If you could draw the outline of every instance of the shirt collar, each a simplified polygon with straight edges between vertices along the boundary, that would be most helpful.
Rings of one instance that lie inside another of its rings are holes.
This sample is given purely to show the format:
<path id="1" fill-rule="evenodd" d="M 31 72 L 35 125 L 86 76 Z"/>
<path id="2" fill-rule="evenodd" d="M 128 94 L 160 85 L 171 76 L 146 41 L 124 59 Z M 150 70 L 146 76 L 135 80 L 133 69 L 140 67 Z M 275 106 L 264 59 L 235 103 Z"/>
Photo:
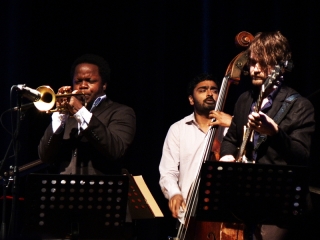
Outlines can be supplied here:
<path id="1" fill-rule="evenodd" d="M 97 98 L 96 98 L 90 110 L 91 113 L 93 109 L 98 106 L 103 99 L 106 99 L 107 96 L 105 95 L 103 95 L 101 96 Z"/>
<path id="2" fill-rule="evenodd" d="M 194 125 L 199 126 L 197 122 L 196 121 L 194 111 L 193 113 L 185 117 L 185 123 L 188 124 L 196 124 Z"/>

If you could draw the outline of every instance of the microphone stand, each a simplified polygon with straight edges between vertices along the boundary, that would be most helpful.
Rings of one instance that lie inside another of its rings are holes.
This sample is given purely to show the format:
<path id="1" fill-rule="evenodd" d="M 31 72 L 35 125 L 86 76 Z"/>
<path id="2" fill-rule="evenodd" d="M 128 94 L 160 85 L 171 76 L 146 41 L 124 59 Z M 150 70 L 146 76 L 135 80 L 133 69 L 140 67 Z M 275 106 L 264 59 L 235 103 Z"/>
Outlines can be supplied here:
<path id="1" fill-rule="evenodd" d="M 7 190 L 9 187 L 12 180 L 12 178 L 9 173 L 7 173 L 5 172 L 3 177 L 0 178 L 2 178 L 3 190 L 3 197 L 2 210 L 2 214 L 1 233 L 1 240 L 6 240 L 6 231 L 7 227 L 6 216 L 6 210 Z M 11 148 L 13 141 L 14 140 L 11 140 L 5 156 L 3 160 L 2 159 L 2 164 L 4 163 L 7 158 L 8 153 L 10 148 Z"/>
<path id="2" fill-rule="evenodd" d="M 10 225 L 8 233 L 8 236 L 12 237 L 13 239 L 15 238 L 17 233 L 18 233 L 17 228 L 17 213 L 18 207 L 17 207 L 19 195 L 18 197 L 18 188 L 19 170 L 18 166 L 19 152 L 19 148 L 20 148 L 18 139 L 20 131 L 20 126 L 23 116 L 23 114 L 21 114 L 21 95 L 19 92 L 17 100 L 17 104 L 18 110 L 17 109 L 16 129 L 15 133 L 13 135 L 13 143 L 14 153 L 15 159 L 14 157 L 13 173 L 11 181 L 12 181 L 12 203 L 11 216 Z"/>
<path id="3" fill-rule="evenodd" d="M 18 194 L 18 190 L 19 170 L 18 164 L 20 145 L 19 138 L 21 121 L 23 120 L 25 114 L 22 114 L 22 106 L 21 101 L 22 97 L 25 97 L 32 101 L 38 101 L 41 97 L 41 93 L 34 89 L 28 87 L 24 84 L 19 84 L 21 85 L 16 85 L 12 86 L 12 89 L 18 89 L 17 107 L 11 109 L 11 115 L 13 110 L 17 112 L 16 127 L 15 133 L 12 129 L 13 134 L 11 143 L 13 144 L 13 149 L 15 158 L 14 159 L 14 164 L 12 169 L 13 171 L 12 176 L 9 177 L 8 183 L 4 190 L 4 194 L 6 195 L 6 191 L 12 181 L 12 202 L 11 217 L 8 231 L 8 235 L 11 239 L 15 239 L 18 233 L 17 222 L 18 217 L 17 216 L 18 206 L 17 208 L 19 198 Z M 2 232 L 1 234 L 2 240 L 6 240 L 6 236 L 5 232 L 6 226 L 6 216 L 4 211 L 2 217 L 2 221 L 1 228 Z M 3 211 L 6 206 L 6 202 L 4 198 L 3 207 Z"/>

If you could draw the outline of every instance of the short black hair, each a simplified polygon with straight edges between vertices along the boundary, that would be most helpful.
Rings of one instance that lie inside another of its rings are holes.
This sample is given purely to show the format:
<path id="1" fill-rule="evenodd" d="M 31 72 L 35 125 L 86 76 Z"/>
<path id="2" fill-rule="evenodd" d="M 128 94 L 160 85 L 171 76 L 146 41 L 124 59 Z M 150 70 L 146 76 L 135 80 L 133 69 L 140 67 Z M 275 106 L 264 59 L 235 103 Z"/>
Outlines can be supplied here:
<path id="1" fill-rule="evenodd" d="M 78 64 L 85 63 L 89 63 L 98 66 L 99 72 L 99 76 L 100 74 L 103 83 L 108 83 L 110 80 L 110 71 L 111 71 L 108 63 L 105 59 L 97 55 L 93 54 L 86 54 L 84 55 L 83 55 L 78 58 L 73 62 L 70 73 L 71 74 L 71 78 L 73 78 L 75 69 Z"/>
<path id="2" fill-rule="evenodd" d="M 217 85 L 219 90 L 220 88 L 220 81 L 216 80 L 216 78 L 211 74 L 205 73 L 203 73 L 193 78 L 188 84 L 187 92 L 188 96 L 193 95 L 193 91 L 197 84 L 203 81 L 207 80 L 211 80 L 215 82 Z"/>

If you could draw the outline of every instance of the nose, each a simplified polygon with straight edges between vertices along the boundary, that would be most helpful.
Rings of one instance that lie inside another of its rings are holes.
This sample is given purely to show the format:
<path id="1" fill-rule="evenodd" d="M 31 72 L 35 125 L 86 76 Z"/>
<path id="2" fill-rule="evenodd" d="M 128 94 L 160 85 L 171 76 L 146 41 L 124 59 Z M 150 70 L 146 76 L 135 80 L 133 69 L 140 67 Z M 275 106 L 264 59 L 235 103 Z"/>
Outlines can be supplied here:
<path id="1" fill-rule="evenodd" d="M 256 63 L 254 66 L 254 72 L 261 72 L 261 68 L 259 63 Z"/>
<path id="2" fill-rule="evenodd" d="M 207 92 L 207 96 L 213 96 L 213 91 L 210 89 L 208 89 Z"/>
<path id="3" fill-rule="evenodd" d="M 88 86 L 87 82 L 84 80 L 82 81 L 81 82 L 79 88 L 82 89 L 89 87 Z"/>

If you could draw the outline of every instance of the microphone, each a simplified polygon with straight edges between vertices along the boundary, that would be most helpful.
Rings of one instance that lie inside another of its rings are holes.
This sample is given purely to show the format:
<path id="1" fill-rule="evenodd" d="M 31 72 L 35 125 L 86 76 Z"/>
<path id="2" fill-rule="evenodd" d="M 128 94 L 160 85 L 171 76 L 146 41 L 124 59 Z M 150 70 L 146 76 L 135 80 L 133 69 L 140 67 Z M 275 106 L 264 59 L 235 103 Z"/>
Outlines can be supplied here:
<path id="1" fill-rule="evenodd" d="M 35 103 L 29 103 L 21 105 L 21 111 L 26 111 L 32 107 L 36 106 L 33 104 Z M 18 111 L 19 109 L 19 108 L 17 105 L 16 107 L 9 109 L 12 111 Z"/>
<path id="2" fill-rule="evenodd" d="M 34 89 L 28 87 L 27 88 L 25 84 L 19 84 L 21 85 L 16 85 L 13 87 L 21 91 L 22 91 L 22 96 L 25 97 L 34 102 L 39 101 L 41 98 L 41 93 L 38 91 Z"/>

